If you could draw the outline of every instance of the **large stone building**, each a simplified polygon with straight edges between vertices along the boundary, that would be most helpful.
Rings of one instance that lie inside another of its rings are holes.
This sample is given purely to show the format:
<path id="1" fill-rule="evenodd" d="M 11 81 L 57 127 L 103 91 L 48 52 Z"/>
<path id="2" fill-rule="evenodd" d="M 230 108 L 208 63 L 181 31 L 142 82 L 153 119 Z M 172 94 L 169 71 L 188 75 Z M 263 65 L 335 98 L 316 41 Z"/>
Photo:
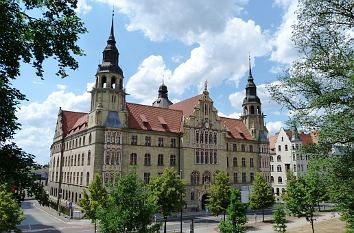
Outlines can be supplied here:
<path id="1" fill-rule="evenodd" d="M 131 171 L 136 171 L 145 182 L 149 182 L 150 177 L 160 175 L 165 168 L 172 167 L 180 174 L 187 187 L 186 200 L 188 210 L 199 210 L 204 208 L 209 186 L 214 180 L 214 176 L 217 171 L 223 171 L 229 175 L 231 183 L 246 193 L 257 172 L 261 170 L 266 178 L 270 183 L 270 170 L 269 143 L 267 137 L 267 130 L 264 124 L 264 116 L 250 69 L 243 106 L 243 114 L 240 120 L 218 116 L 218 112 L 209 94 L 206 83 L 203 93 L 174 104 L 169 100 L 167 87 L 163 84 L 159 88 L 158 99 L 150 106 L 126 102 L 126 94 L 123 84 L 123 72 L 119 65 L 119 53 L 116 47 L 112 23 L 111 32 L 103 53 L 103 62 L 98 67 L 96 75 L 96 82 L 91 92 L 91 107 L 89 113 L 68 111 L 60 109 L 58 115 L 53 143 L 51 147 L 50 170 L 50 195 L 51 199 L 65 205 L 68 200 L 72 200 L 74 204 L 80 199 L 82 190 L 86 188 L 92 180 L 95 173 L 101 174 L 105 183 L 115 181 L 121 174 L 125 174 Z"/>
<path id="2" fill-rule="evenodd" d="M 298 133 L 297 128 L 293 126 L 291 130 L 284 130 L 282 127 L 277 134 L 269 138 L 270 142 L 270 154 L 271 178 L 271 182 L 276 201 L 282 201 L 281 194 L 285 191 L 287 183 L 287 173 L 292 171 L 295 176 L 302 175 L 306 173 L 310 157 L 308 155 L 300 153 L 301 146 L 307 144 L 312 144 L 317 143 L 317 135 L 314 133 L 304 134 L 306 133 Z"/>

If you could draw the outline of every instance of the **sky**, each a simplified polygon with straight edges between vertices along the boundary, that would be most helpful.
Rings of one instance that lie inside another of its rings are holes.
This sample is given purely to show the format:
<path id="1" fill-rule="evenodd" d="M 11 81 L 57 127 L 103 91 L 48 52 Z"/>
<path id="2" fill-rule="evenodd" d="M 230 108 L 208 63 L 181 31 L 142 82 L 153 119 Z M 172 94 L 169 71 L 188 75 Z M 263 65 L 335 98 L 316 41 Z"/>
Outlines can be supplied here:
<path id="1" fill-rule="evenodd" d="M 17 115 L 23 128 L 15 135 L 14 141 L 27 152 L 36 156 L 36 161 L 42 164 L 48 163 L 50 156 L 50 148 L 53 138 L 59 107 L 65 110 L 89 112 L 90 96 L 89 91 L 94 83 L 97 66 L 102 61 L 102 53 L 109 35 L 112 17 L 112 11 L 114 7 L 114 30 L 120 57 L 119 63 L 124 73 L 124 85 L 128 94 L 127 101 L 150 105 L 157 97 L 157 91 L 163 80 L 168 88 L 170 101 L 175 102 L 200 94 L 207 79 L 209 93 L 220 116 L 238 118 L 242 111 L 242 101 L 245 94 L 245 87 L 248 74 L 248 58 L 250 54 L 252 71 L 262 105 L 267 129 L 273 134 L 286 125 L 289 115 L 289 111 L 271 100 L 267 87 L 278 79 L 298 56 L 291 39 L 292 26 L 296 21 L 297 0 L 162 0 L 79 0 L 77 11 L 89 32 L 81 35 L 78 43 L 87 55 L 75 58 L 79 61 L 79 67 L 76 71 L 68 70 L 69 77 L 62 79 L 54 75 L 58 69 L 55 60 L 49 59 L 44 63 L 45 74 L 43 80 L 36 76 L 33 68 L 26 64 L 21 64 L 21 76 L 14 81 L 13 85 L 24 93 L 28 100 L 21 103 Z"/>

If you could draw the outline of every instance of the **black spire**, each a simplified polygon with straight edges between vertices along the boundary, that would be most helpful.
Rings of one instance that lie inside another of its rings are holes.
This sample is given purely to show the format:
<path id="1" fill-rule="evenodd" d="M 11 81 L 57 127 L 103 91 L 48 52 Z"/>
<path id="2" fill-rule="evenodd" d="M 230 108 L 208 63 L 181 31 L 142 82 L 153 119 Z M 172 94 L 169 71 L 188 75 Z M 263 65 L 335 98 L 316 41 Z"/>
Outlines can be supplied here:
<path id="1" fill-rule="evenodd" d="M 103 60 L 102 64 L 98 66 L 98 72 L 108 71 L 109 72 L 115 72 L 123 76 L 123 73 L 121 69 L 118 64 L 119 62 L 119 52 L 116 46 L 116 43 L 114 35 L 114 24 L 113 20 L 114 14 L 114 10 L 112 13 L 112 21 L 110 33 L 109 37 L 107 41 L 107 44 L 103 52 Z"/>
<path id="2" fill-rule="evenodd" d="M 159 88 L 158 92 L 158 96 L 157 100 L 154 101 L 152 105 L 156 107 L 167 108 L 171 105 L 173 104 L 168 98 L 168 90 L 166 85 L 165 85 L 163 81 L 161 85 Z"/>
<path id="3" fill-rule="evenodd" d="M 161 86 L 159 88 L 158 93 L 158 97 L 161 98 L 167 98 L 168 100 L 168 91 L 167 87 L 164 83 L 164 81 Z"/>
<path id="4" fill-rule="evenodd" d="M 255 84 L 254 81 L 251 68 L 251 60 L 249 55 L 249 73 L 246 88 L 246 97 L 245 97 L 243 102 L 244 104 L 248 102 L 253 102 L 260 103 L 260 100 L 257 95 L 257 89 Z"/>

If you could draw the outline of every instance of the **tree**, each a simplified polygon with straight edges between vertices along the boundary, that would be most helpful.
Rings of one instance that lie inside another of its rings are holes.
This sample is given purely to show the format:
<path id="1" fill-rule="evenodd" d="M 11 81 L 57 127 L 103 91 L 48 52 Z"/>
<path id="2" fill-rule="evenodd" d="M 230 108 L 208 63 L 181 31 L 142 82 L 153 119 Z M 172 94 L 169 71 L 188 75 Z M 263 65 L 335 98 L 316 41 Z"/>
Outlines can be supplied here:
<path id="1" fill-rule="evenodd" d="M 100 208 L 102 208 L 106 207 L 107 203 L 108 195 L 107 191 L 102 182 L 102 177 L 98 174 L 96 174 L 92 182 L 88 187 L 88 194 L 85 189 L 82 193 L 83 198 L 79 201 L 80 208 L 81 206 L 84 211 L 85 215 L 86 218 L 91 219 L 95 226 L 95 231 L 96 233 L 97 213 Z"/>
<path id="2" fill-rule="evenodd" d="M 241 233 L 245 232 L 245 228 L 246 229 L 244 225 L 246 224 L 247 220 L 246 212 L 247 208 L 245 204 L 241 203 L 240 198 L 241 200 L 241 195 L 240 190 L 233 188 L 232 187 L 231 192 L 230 204 L 227 209 L 228 216 L 226 221 L 221 221 L 219 225 L 220 232 L 225 233 Z"/>
<path id="3" fill-rule="evenodd" d="M 207 206 L 207 207 L 212 214 L 216 215 L 223 214 L 224 218 L 224 222 L 225 220 L 225 213 L 230 201 L 230 194 L 231 186 L 229 180 L 229 179 L 225 174 L 224 172 L 219 171 L 215 177 L 215 181 L 210 187 L 209 192 L 210 192 L 208 201 Z"/>
<path id="4" fill-rule="evenodd" d="M 157 206 L 150 200 L 148 192 L 142 180 L 138 178 L 137 174 L 133 173 L 129 173 L 119 179 L 118 183 L 114 186 L 112 191 L 109 196 L 107 206 L 104 208 L 99 209 L 97 216 L 100 223 L 100 230 L 105 233 L 112 232 L 120 232 L 124 233 L 131 232 L 149 233 L 156 232 L 159 228 L 159 224 L 152 224 L 155 214 L 157 210 Z"/>
<path id="5" fill-rule="evenodd" d="M 275 213 L 274 211 L 273 216 L 274 222 L 273 227 L 276 232 L 286 232 L 286 221 L 287 223 L 285 210 L 283 206 L 284 205 L 278 204 L 275 207 Z"/>
<path id="6" fill-rule="evenodd" d="M 170 168 L 168 168 L 163 171 L 162 175 L 152 178 L 148 186 L 150 193 L 150 198 L 158 207 L 160 212 L 164 218 L 164 232 L 166 233 L 166 226 L 167 218 L 172 212 L 176 212 L 182 209 L 184 205 L 183 197 L 185 196 L 185 188 L 183 183 L 180 177 L 178 177 L 175 170 Z"/>
<path id="7" fill-rule="evenodd" d="M 262 209 L 263 219 L 263 223 L 264 221 L 264 209 L 269 207 L 272 206 L 272 205 L 274 201 L 274 197 L 272 192 L 272 188 L 266 181 L 261 173 L 257 173 L 254 181 L 252 185 L 252 190 L 250 196 L 250 208 L 254 210 Z"/>
<path id="8" fill-rule="evenodd" d="M 16 232 L 21 232 L 18 228 L 17 230 L 17 225 L 21 223 L 24 218 L 23 212 L 20 207 L 18 203 L 13 197 L 11 193 L 7 191 L 7 189 L 2 185 L 0 185 L 0 232 L 11 232 L 12 230 Z"/>
<path id="9" fill-rule="evenodd" d="M 331 199 L 336 202 L 338 207 L 347 223 L 347 228 L 354 229 L 354 214 L 352 210 L 354 205 L 354 183 L 353 178 L 354 136 L 354 94 L 354 38 L 351 34 L 354 24 L 353 1 L 341 0 L 299 0 L 299 5 L 297 13 L 297 22 L 294 26 L 293 35 L 293 40 L 301 55 L 299 59 L 293 63 L 288 73 L 280 79 L 278 84 L 270 87 L 271 94 L 273 98 L 294 113 L 293 117 L 305 130 L 317 130 L 319 137 L 319 143 L 306 149 L 313 153 L 312 158 L 326 157 L 332 148 L 338 146 L 343 147 L 343 152 L 328 159 L 333 162 L 329 164 L 330 191 Z"/>
<path id="10" fill-rule="evenodd" d="M 300 177 L 296 178 L 292 173 L 288 173 L 287 183 L 286 190 L 287 190 L 284 196 L 284 201 L 285 199 L 287 209 L 289 210 L 291 214 L 297 217 L 305 217 L 310 223 L 312 228 L 312 232 L 314 233 L 314 220 L 315 208 L 319 201 L 317 194 L 318 188 L 315 183 L 315 179 Z"/>
<path id="11" fill-rule="evenodd" d="M 86 32 L 82 22 L 76 15 L 75 10 L 77 6 L 77 1 L 32 1 L 26 0 L 20 1 L 8 0 L 0 1 L 0 13 L 1 17 L 0 26 L 0 97 L 1 101 L 0 108 L 0 153 L 2 160 L 0 164 L 0 181 L 5 183 L 7 190 L 12 189 L 17 200 L 22 201 L 24 196 L 24 190 L 29 191 L 29 194 L 34 194 L 41 204 L 48 204 L 48 197 L 43 189 L 35 179 L 36 175 L 32 171 L 38 166 L 34 161 L 34 156 L 26 153 L 19 148 L 11 141 L 16 130 L 20 130 L 20 125 L 15 114 L 20 102 L 25 100 L 25 96 L 18 90 L 11 86 L 11 81 L 20 75 L 20 67 L 21 63 L 27 63 L 32 65 L 36 70 L 36 74 L 42 78 L 44 70 L 42 64 L 45 59 L 51 57 L 58 61 L 59 68 L 57 75 L 64 77 L 66 76 L 65 68 L 77 69 L 78 64 L 73 56 L 84 54 L 76 44 L 79 34 Z"/>

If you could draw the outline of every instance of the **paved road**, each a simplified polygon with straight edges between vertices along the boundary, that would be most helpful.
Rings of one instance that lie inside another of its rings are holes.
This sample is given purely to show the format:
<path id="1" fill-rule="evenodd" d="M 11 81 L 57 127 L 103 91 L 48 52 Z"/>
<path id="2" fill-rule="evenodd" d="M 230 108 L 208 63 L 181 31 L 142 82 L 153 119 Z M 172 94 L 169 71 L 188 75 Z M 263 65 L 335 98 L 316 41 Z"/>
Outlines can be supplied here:
<path id="1" fill-rule="evenodd" d="M 93 226 L 87 221 L 71 221 L 61 216 L 58 216 L 55 212 L 45 208 L 40 208 L 38 202 L 34 201 L 26 201 L 22 203 L 22 208 L 24 211 L 25 216 L 25 220 L 21 223 L 20 228 L 24 233 L 27 232 L 35 233 L 39 232 L 42 233 L 68 233 L 81 232 L 83 233 L 94 232 Z"/>

